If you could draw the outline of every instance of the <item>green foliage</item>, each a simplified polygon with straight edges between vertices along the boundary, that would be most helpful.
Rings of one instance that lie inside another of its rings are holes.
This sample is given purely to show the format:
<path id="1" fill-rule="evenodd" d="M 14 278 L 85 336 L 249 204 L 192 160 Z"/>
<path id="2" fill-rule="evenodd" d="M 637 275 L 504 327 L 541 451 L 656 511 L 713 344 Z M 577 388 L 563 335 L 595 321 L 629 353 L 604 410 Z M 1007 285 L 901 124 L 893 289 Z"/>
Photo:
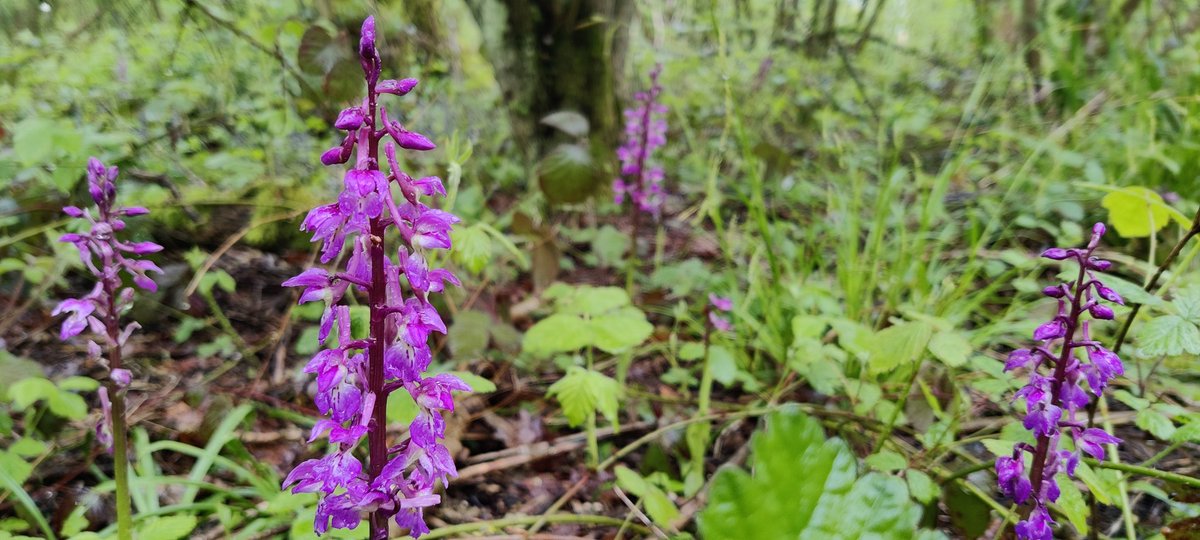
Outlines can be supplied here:
<path id="1" fill-rule="evenodd" d="M 601 373 L 576 366 L 569 369 L 565 375 L 547 389 L 547 395 L 556 398 L 561 404 L 568 421 L 572 427 L 581 425 L 592 415 L 599 412 L 615 424 L 619 424 L 618 403 L 623 393 L 621 385 L 615 380 Z"/>
<path id="2" fill-rule="evenodd" d="M 1141 186 L 1130 186 L 1109 192 L 1100 202 L 1108 211 L 1108 219 L 1119 235 L 1127 238 L 1146 237 L 1163 229 L 1173 218 L 1185 227 L 1189 226 L 1189 220 L 1177 211 L 1166 204 L 1158 193 Z"/>
<path id="3" fill-rule="evenodd" d="M 646 513 L 659 527 L 670 528 L 679 515 L 679 510 L 662 487 L 644 478 L 633 470 L 623 466 L 618 466 L 615 471 L 618 486 L 631 494 L 641 498 Z"/>
<path id="4" fill-rule="evenodd" d="M 552 302 L 555 313 L 533 325 L 525 334 L 522 343 L 523 352 L 535 358 L 545 358 L 558 353 L 574 352 L 591 346 L 610 354 L 622 353 L 642 343 L 653 333 L 653 327 L 639 309 L 630 305 L 629 295 L 623 290 L 615 287 L 569 286 L 560 283 L 552 286 L 543 293 L 543 298 Z"/>
<path id="5" fill-rule="evenodd" d="M 699 516 L 700 531 L 705 538 L 863 538 L 912 538 L 922 514 L 921 507 L 912 501 L 906 483 L 898 478 L 875 473 L 859 476 L 856 461 L 845 442 L 837 438 L 827 439 L 819 422 L 798 412 L 780 412 L 767 417 L 767 426 L 752 437 L 751 474 L 737 469 L 722 469 L 714 479 L 709 504 Z"/>

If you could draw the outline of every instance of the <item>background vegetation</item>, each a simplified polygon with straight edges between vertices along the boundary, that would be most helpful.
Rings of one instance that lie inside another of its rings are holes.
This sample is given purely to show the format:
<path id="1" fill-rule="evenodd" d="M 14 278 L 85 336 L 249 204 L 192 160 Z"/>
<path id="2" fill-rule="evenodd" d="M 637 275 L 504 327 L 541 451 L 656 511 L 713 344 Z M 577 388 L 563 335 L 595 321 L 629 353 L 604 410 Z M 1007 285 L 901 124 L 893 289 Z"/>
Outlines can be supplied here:
<path id="1" fill-rule="evenodd" d="M 495 534 L 585 537 L 826 538 L 999 537 L 1016 514 L 996 490 L 989 462 L 1026 436 L 1009 400 L 1021 381 L 1002 372 L 1003 361 L 1054 308 L 1038 294 L 1060 268 L 1035 257 L 1046 246 L 1082 244 L 1094 220 L 1113 225 L 1102 254 L 1116 262 L 1118 292 L 1141 308 L 1122 350 L 1128 371 L 1097 411 L 1097 421 L 1124 439 L 1117 464 L 1084 463 L 1056 507 L 1061 537 L 1191 538 L 1200 533 L 1200 481 L 1194 478 L 1200 439 L 1200 386 L 1193 365 L 1200 352 L 1200 243 L 1186 244 L 1155 286 L 1142 290 L 1175 246 L 1195 236 L 1200 166 L 1200 3 L 1190 0 L 796 0 L 665 1 L 413 0 L 379 4 L 357 0 L 0 2 L 0 448 L 0 537 L 96 538 L 112 534 L 111 459 L 93 444 L 95 373 L 81 347 L 56 341 L 55 301 L 87 287 L 75 254 L 55 241 L 66 223 L 58 209 L 85 199 L 84 164 L 90 154 L 122 167 L 121 200 L 155 210 L 131 234 L 164 244 L 162 290 L 133 309 L 145 328 L 132 347 L 133 500 L 141 538 L 310 538 L 314 499 L 280 492 L 281 473 L 308 453 L 302 442 L 315 415 L 302 366 L 315 349 L 316 312 L 278 285 L 315 258 L 298 221 L 307 209 L 330 198 L 340 181 L 316 159 L 334 141 L 332 118 L 361 89 L 352 44 L 363 15 L 376 13 L 386 71 L 423 80 L 403 109 L 406 123 L 430 135 L 441 147 L 407 166 L 447 179 L 446 207 L 463 218 L 448 261 L 465 285 L 447 296 L 449 335 L 436 344 L 438 370 L 462 372 L 477 392 L 463 398 L 447 432 L 461 472 L 431 519 L 432 538 Z M 663 218 L 631 238 L 631 221 L 609 193 L 624 107 L 660 62 L 670 130 L 662 155 L 668 196 Z M 706 334 L 703 313 L 709 292 L 733 298 L 733 332 Z M 1125 309 L 1098 331 L 1109 343 L 1131 313 Z M 397 401 L 388 405 L 398 429 L 410 408 Z"/>

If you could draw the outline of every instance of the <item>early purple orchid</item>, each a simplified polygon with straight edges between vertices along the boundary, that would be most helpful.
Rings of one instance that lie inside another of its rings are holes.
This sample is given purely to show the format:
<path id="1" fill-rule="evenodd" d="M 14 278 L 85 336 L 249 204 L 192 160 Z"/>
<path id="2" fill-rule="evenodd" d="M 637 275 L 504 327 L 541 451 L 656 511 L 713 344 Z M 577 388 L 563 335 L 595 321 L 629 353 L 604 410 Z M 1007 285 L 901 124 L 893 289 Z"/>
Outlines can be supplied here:
<path id="1" fill-rule="evenodd" d="M 91 335 L 87 343 L 89 358 L 108 368 L 107 382 L 99 389 L 102 417 L 95 431 L 97 439 L 114 457 L 114 478 L 116 485 L 118 532 L 119 538 L 129 538 L 132 533 L 131 508 L 128 493 L 128 469 L 124 390 L 131 382 L 131 372 L 122 367 L 123 349 L 133 332 L 141 326 L 137 322 L 121 323 L 121 315 L 133 305 L 135 288 L 125 286 L 123 277 L 128 277 L 135 287 L 154 292 L 158 287 L 147 273 L 162 273 L 158 266 L 140 256 L 160 251 L 162 247 L 152 242 L 130 242 L 118 238 L 126 226 L 124 218 L 147 214 L 148 210 L 141 207 L 121 207 L 115 206 L 117 167 L 107 167 L 95 157 L 88 160 L 87 173 L 89 192 L 96 206 L 95 211 L 69 206 L 62 210 L 69 216 L 85 222 L 86 231 L 64 234 L 59 241 L 73 244 L 78 250 L 83 264 L 96 277 L 96 285 L 84 297 L 62 300 L 53 311 L 53 315 L 68 314 L 61 327 L 60 338 L 65 341 L 90 329 Z"/>
<path id="2" fill-rule="evenodd" d="M 452 392 L 470 390 L 464 382 L 448 373 L 427 377 L 424 373 L 433 358 L 427 341 L 433 332 L 446 333 L 446 327 L 428 295 L 442 292 L 447 284 L 460 285 L 459 279 L 445 269 L 429 268 L 426 250 L 451 248 L 450 229 L 460 220 L 451 213 L 424 205 L 420 195 L 445 195 L 445 188 L 437 177 L 412 178 L 399 167 L 395 147 L 419 151 L 436 148 L 429 139 L 391 119 L 377 100 L 381 94 L 404 96 L 417 85 L 417 79 L 379 80 L 381 63 L 376 46 L 374 18 L 368 17 L 362 25 L 359 53 L 368 93 L 360 104 L 341 111 L 334 127 L 348 132 L 340 144 L 321 154 L 321 163 L 331 166 L 356 159 L 343 178 L 343 188 L 336 203 L 313 208 L 300 228 L 313 234 L 312 241 L 322 243 L 320 259 L 326 264 L 349 251 L 343 272 L 312 268 L 284 282 L 284 286 L 303 288 L 299 302 L 322 301 L 325 305 L 317 338 L 323 345 L 336 326 L 337 346 L 317 353 L 303 370 L 316 376 L 315 405 L 325 417 L 312 428 L 310 442 L 325 436 L 334 452 L 299 464 L 282 484 L 296 492 L 313 492 L 321 494 L 313 530 L 322 535 L 330 527 L 352 529 L 368 514 L 371 540 L 387 538 L 389 517 L 415 537 L 428 532 L 422 510 L 438 503 L 437 484 L 458 475 L 452 457 L 442 443 L 446 425 L 441 412 L 454 410 Z M 387 445 L 385 408 L 389 393 L 402 389 L 411 395 L 420 410 L 408 429 L 409 437 L 393 446 Z M 370 307 L 369 336 L 354 340 L 346 296 L 352 290 L 364 295 L 362 302 Z M 385 247 L 388 230 L 394 230 L 401 241 L 395 263 Z M 366 468 L 353 454 L 363 437 L 368 438 L 368 460 Z M 390 172 L 380 170 L 380 143 Z M 394 197 L 393 185 L 403 196 Z"/>
<path id="3" fill-rule="evenodd" d="M 667 111 L 666 106 L 658 102 L 662 89 L 658 81 L 662 66 L 657 64 L 650 74 L 651 84 L 649 90 L 635 94 L 635 106 L 624 111 L 625 121 L 625 141 L 616 151 L 621 165 L 620 174 L 613 182 L 614 202 L 619 205 L 628 197 L 634 208 L 635 217 L 638 211 L 649 213 L 655 217 L 659 216 L 664 199 L 663 187 L 664 173 L 660 166 L 652 165 L 653 151 L 666 143 L 667 124 L 664 117 Z"/>
<path id="4" fill-rule="evenodd" d="M 1049 321 L 1035 328 L 1034 339 L 1043 343 L 1032 348 L 1013 351 L 1006 362 L 1004 370 L 1029 369 L 1029 381 L 1013 398 L 1025 401 L 1026 410 L 1023 425 L 1036 436 L 1036 446 L 1018 442 L 1011 456 L 1000 456 L 995 465 L 1000 490 L 1018 505 L 1031 501 L 1032 508 L 1015 529 L 1020 539 L 1051 540 L 1054 522 L 1046 506 L 1060 496 L 1055 475 L 1061 470 L 1073 477 L 1082 451 L 1096 459 L 1104 459 L 1104 445 L 1121 443 L 1119 439 L 1100 429 L 1086 427 L 1087 422 L 1076 415 L 1090 400 L 1083 385 L 1098 397 L 1111 379 L 1125 373 L 1120 358 L 1090 336 L 1089 321 L 1081 319 L 1086 311 L 1093 319 L 1110 320 L 1115 316 L 1112 309 L 1100 301 L 1123 304 L 1122 297 L 1102 283 L 1097 273 L 1110 269 L 1111 263 L 1093 255 L 1107 229 L 1103 223 L 1093 225 L 1091 238 L 1085 249 L 1051 248 L 1041 255 L 1052 260 L 1074 260 L 1080 267 L 1075 281 L 1046 288 L 1042 293 L 1058 301 L 1058 313 Z M 1070 434 L 1076 450 L 1060 450 L 1062 434 Z M 1026 478 L 1025 453 L 1031 455 L 1030 472 Z M 1050 370 L 1049 376 L 1039 373 L 1043 365 Z M 1077 354 L 1081 350 L 1086 351 L 1086 359 Z"/>

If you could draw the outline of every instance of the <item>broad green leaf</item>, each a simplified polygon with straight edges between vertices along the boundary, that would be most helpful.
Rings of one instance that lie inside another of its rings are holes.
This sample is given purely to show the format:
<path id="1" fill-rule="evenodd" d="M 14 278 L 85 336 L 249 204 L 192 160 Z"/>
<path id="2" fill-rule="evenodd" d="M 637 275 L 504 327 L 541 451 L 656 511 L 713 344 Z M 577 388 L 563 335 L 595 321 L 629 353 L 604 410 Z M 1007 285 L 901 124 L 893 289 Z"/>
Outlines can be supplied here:
<path id="1" fill-rule="evenodd" d="M 725 386 L 729 386 L 734 383 L 737 378 L 739 370 L 735 359 L 731 351 L 720 345 L 711 345 L 709 351 L 709 369 L 711 370 L 714 380 Z"/>
<path id="2" fill-rule="evenodd" d="M 925 473 L 916 469 L 908 469 L 905 473 L 905 477 L 910 493 L 914 499 L 924 504 L 929 504 L 937 500 L 941 495 L 941 487 L 936 483 Z"/>
<path id="3" fill-rule="evenodd" d="M 24 437 L 11 444 L 9 451 L 21 457 L 34 457 L 39 455 L 46 451 L 47 446 L 44 442 L 28 437 Z"/>
<path id="4" fill-rule="evenodd" d="M 545 358 L 557 353 L 573 352 L 591 344 L 590 328 L 586 322 L 577 316 L 568 314 L 554 314 L 538 322 L 528 329 L 522 340 L 522 350 L 526 353 L 538 358 Z"/>
<path id="5" fill-rule="evenodd" d="M 626 290 L 616 287 L 595 287 L 586 285 L 577 287 L 569 292 L 564 292 L 554 295 L 555 305 L 558 312 L 590 316 L 599 316 L 630 304 L 630 299 Z"/>
<path id="6" fill-rule="evenodd" d="M 965 364 L 974 350 L 968 338 L 960 332 L 951 330 L 936 332 L 930 340 L 928 346 L 929 351 L 938 359 L 950 367 L 959 367 Z"/>
<path id="7" fill-rule="evenodd" d="M 1109 211 L 1109 221 L 1120 236 L 1127 238 L 1147 237 L 1163 228 L 1173 216 L 1173 209 L 1165 203 L 1157 192 L 1141 186 L 1129 186 L 1109 193 L 1101 201 L 1102 206 Z M 1182 224 L 1186 227 L 1188 223 L 1185 217 Z"/>
<path id="8" fill-rule="evenodd" d="M 80 420 L 86 417 L 88 412 L 88 408 L 86 403 L 82 397 L 76 394 L 64 391 L 56 391 L 47 401 L 49 410 L 54 414 L 63 418 L 71 420 Z"/>
<path id="9" fill-rule="evenodd" d="M 1140 411 L 1149 407 L 1151 404 L 1150 400 L 1144 398 L 1135 396 L 1127 390 L 1121 389 L 1113 392 L 1113 396 L 1119 401 L 1135 411 Z"/>
<path id="10" fill-rule="evenodd" d="M 703 343 L 697 342 L 684 342 L 680 348 L 678 355 L 679 359 L 688 361 L 700 359 L 704 356 L 704 347 Z"/>
<path id="11" fill-rule="evenodd" d="M 23 411 L 35 402 L 41 400 L 48 399 L 59 392 L 52 382 L 42 377 L 31 377 L 12 384 L 8 390 L 8 398 L 12 403 L 14 410 Z"/>
<path id="12" fill-rule="evenodd" d="M 618 466 L 615 470 L 618 486 L 628 492 L 641 498 L 647 514 L 656 524 L 665 527 L 669 526 L 679 515 L 678 509 L 663 489 L 641 477 L 638 473 L 624 466 Z"/>
<path id="13" fill-rule="evenodd" d="M 590 125 L 587 118 L 583 115 L 575 111 L 565 110 L 551 113 L 541 119 L 541 123 L 555 128 L 570 136 L 577 137 L 584 137 L 588 135 L 590 129 Z"/>
<path id="14" fill-rule="evenodd" d="M 708 506 L 698 516 L 701 537 L 712 540 L 758 538 L 841 539 L 912 539 L 923 510 L 910 499 L 904 480 L 875 473 L 858 478 L 854 455 L 840 438 L 827 438 L 819 422 L 799 412 L 777 412 L 767 418 L 766 427 L 752 435 L 750 468 L 752 475 L 741 469 L 723 468 L 713 480 Z"/>
<path id="15" fill-rule="evenodd" d="M 644 313 L 633 307 L 626 307 L 613 312 L 597 316 L 588 321 L 593 345 L 605 352 L 612 354 L 623 352 L 644 342 L 653 332 L 653 326 L 647 321 Z"/>
<path id="16" fill-rule="evenodd" d="M 906 459 L 900 454 L 890 450 L 884 450 L 880 452 L 867 457 L 865 461 L 868 466 L 873 469 L 882 472 L 891 472 L 901 470 L 906 468 L 908 464 Z"/>
<path id="17" fill-rule="evenodd" d="M 471 387 L 471 392 L 476 393 L 487 393 L 494 392 L 497 387 L 492 381 L 473 373 L 462 371 L 452 371 L 448 373 L 461 379 Z"/>
<path id="18" fill-rule="evenodd" d="M 606 225 L 597 230 L 591 243 L 592 251 L 596 255 L 600 266 L 615 267 L 623 262 L 625 254 L 628 250 L 630 243 L 628 235 L 621 232 L 611 225 Z"/>
<path id="19" fill-rule="evenodd" d="M 415 419 L 420 409 L 417 404 L 409 393 L 404 391 L 397 391 L 389 394 L 386 409 L 386 415 L 390 422 L 396 422 L 407 425 Z"/>
<path id="20" fill-rule="evenodd" d="M 1135 419 L 1135 425 L 1140 428 L 1148 432 L 1156 438 L 1160 440 L 1166 441 L 1170 440 L 1175 431 L 1175 426 L 1168 417 L 1153 409 L 1148 409 L 1150 408 L 1139 411 Z"/>
<path id="21" fill-rule="evenodd" d="M 1175 430 L 1171 437 L 1171 442 L 1200 442 L 1200 420 L 1192 420 Z"/>
<path id="22" fill-rule="evenodd" d="M 1192 323 L 1200 323 L 1200 286 L 1195 285 L 1176 291 L 1173 296 L 1172 303 L 1178 315 Z"/>
<path id="23" fill-rule="evenodd" d="M 87 392 L 96 390 L 99 386 L 99 382 L 89 377 L 76 376 L 73 376 L 60 380 L 57 385 L 59 389 L 68 391 Z"/>
<path id="24" fill-rule="evenodd" d="M 1060 496 L 1057 502 L 1059 506 L 1068 519 L 1078 532 L 1081 537 L 1086 537 L 1088 533 L 1088 518 L 1090 514 L 1090 510 L 1086 501 L 1081 492 L 1073 480 L 1064 473 L 1058 473 L 1057 480 L 1060 490 Z"/>
<path id="25" fill-rule="evenodd" d="M 171 516 L 149 518 L 137 527 L 135 533 L 135 537 L 159 540 L 178 540 L 186 537 L 196 528 L 198 521 L 196 517 L 188 515 L 175 515 Z"/>
<path id="26" fill-rule="evenodd" d="M 870 372 L 875 374 L 884 373 L 903 365 L 917 361 L 924 352 L 931 339 L 933 328 L 929 322 L 919 321 L 901 323 L 887 328 L 875 334 L 868 344 Z"/>
<path id="27" fill-rule="evenodd" d="M 491 317 L 486 313 L 475 310 L 457 312 L 449 328 L 447 337 L 451 354 L 456 360 L 477 360 L 485 351 L 489 341 L 489 329 L 491 325 Z"/>
<path id="28" fill-rule="evenodd" d="M 622 393 L 622 388 L 617 381 L 599 372 L 588 370 L 578 366 L 572 366 L 565 376 L 548 388 L 547 395 L 556 398 L 562 406 L 564 414 L 572 427 L 580 425 L 586 421 L 589 415 L 599 412 L 615 424 L 619 423 L 618 410 L 618 401 Z"/>
<path id="29" fill-rule="evenodd" d="M 1141 351 L 1146 356 L 1155 357 L 1164 355 L 1169 356 L 1177 356 L 1185 353 L 1192 354 L 1200 354 L 1200 328 L 1182 317 L 1177 315 L 1164 315 L 1151 320 L 1143 326 L 1138 335 Z"/>
<path id="30" fill-rule="evenodd" d="M 571 204 L 583 202 L 597 189 L 600 177 L 587 147 L 577 144 L 560 144 L 548 153 L 537 165 L 537 173 L 539 185 L 547 200 L 552 204 Z"/>

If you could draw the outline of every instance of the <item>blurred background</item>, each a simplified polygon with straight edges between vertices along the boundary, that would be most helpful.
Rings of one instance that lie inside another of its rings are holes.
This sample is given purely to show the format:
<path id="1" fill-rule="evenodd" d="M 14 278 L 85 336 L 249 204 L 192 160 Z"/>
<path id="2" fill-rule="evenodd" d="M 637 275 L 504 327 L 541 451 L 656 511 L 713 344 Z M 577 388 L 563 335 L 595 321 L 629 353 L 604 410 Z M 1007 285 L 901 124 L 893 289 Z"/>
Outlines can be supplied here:
<path id="1" fill-rule="evenodd" d="M 76 378 L 100 374 L 78 343 L 58 343 L 55 302 L 91 287 L 72 248 L 55 241 L 68 227 L 60 207 L 85 203 L 88 155 L 120 167 L 119 200 L 154 212 L 131 222 L 130 236 L 162 243 L 160 292 L 141 298 L 131 314 L 146 328 L 135 340 L 132 395 L 138 522 L 145 538 L 311 537 L 312 499 L 279 492 L 280 474 L 321 450 L 302 444 L 315 414 L 303 365 L 316 349 L 316 311 L 278 284 L 313 262 L 315 251 L 298 225 L 308 209 L 336 198 L 342 169 L 321 167 L 318 155 L 341 140 L 331 123 L 364 92 L 355 50 L 362 17 L 375 14 L 385 77 L 421 79 L 414 93 L 388 102 L 403 123 L 438 143 L 437 151 L 401 156 L 411 174 L 442 176 L 450 194 L 440 205 L 462 217 L 451 252 L 439 261 L 464 280 L 444 301 L 450 335 L 436 339 L 437 370 L 463 373 L 477 392 L 461 402 L 447 436 L 464 473 L 429 520 L 437 535 L 546 532 L 592 538 L 699 535 L 717 467 L 750 467 L 746 444 L 768 407 L 797 402 L 858 457 L 888 455 L 863 468 L 903 482 L 904 516 L 894 536 L 975 537 L 1004 526 L 1005 507 L 985 469 L 955 477 L 950 470 L 979 465 L 1020 435 L 1006 427 L 1015 380 L 997 367 L 1051 308 L 1036 295 L 1054 273 L 1034 258 L 1047 245 L 1081 245 L 1095 220 L 1116 226 L 1108 242 L 1128 294 L 1151 306 L 1144 317 L 1180 316 L 1191 326 L 1158 335 L 1134 329 L 1127 397 L 1111 402 L 1126 459 L 1150 464 L 1190 475 L 1196 412 L 1191 362 L 1200 351 L 1199 323 L 1164 300 L 1200 281 L 1188 246 L 1165 288 L 1135 296 L 1178 240 L 1189 238 L 1199 185 L 1200 2 L 1186 0 L 311 0 L 0 1 L 0 373 L 0 469 L 0 535 L 111 533 L 111 459 L 92 444 L 95 394 Z M 1192 531 L 1199 499 L 1100 469 L 1082 489 L 1102 500 L 1065 509 L 1064 530 L 1102 534 Z M 612 201 L 624 115 L 659 64 L 669 137 L 654 159 L 666 169 L 664 214 L 635 229 L 628 209 Z M 538 324 L 601 285 L 619 289 L 620 326 L 592 329 L 596 342 L 564 343 Z M 708 292 L 734 297 L 733 331 L 709 337 L 704 320 Z M 578 422 L 561 410 L 582 402 L 599 429 L 601 463 L 588 463 Z M 621 386 L 597 386 L 564 376 L 584 366 Z M 6 390 L 25 378 L 55 381 L 42 395 Z M 711 430 L 658 429 L 713 414 Z M 864 426 L 883 422 L 886 455 Z M 921 324 L 923 340 L 887 330 Z M 715 497 L 751 497 L 763 487 Z M 699 389 L 716 384 L 711 404 Z"/>

